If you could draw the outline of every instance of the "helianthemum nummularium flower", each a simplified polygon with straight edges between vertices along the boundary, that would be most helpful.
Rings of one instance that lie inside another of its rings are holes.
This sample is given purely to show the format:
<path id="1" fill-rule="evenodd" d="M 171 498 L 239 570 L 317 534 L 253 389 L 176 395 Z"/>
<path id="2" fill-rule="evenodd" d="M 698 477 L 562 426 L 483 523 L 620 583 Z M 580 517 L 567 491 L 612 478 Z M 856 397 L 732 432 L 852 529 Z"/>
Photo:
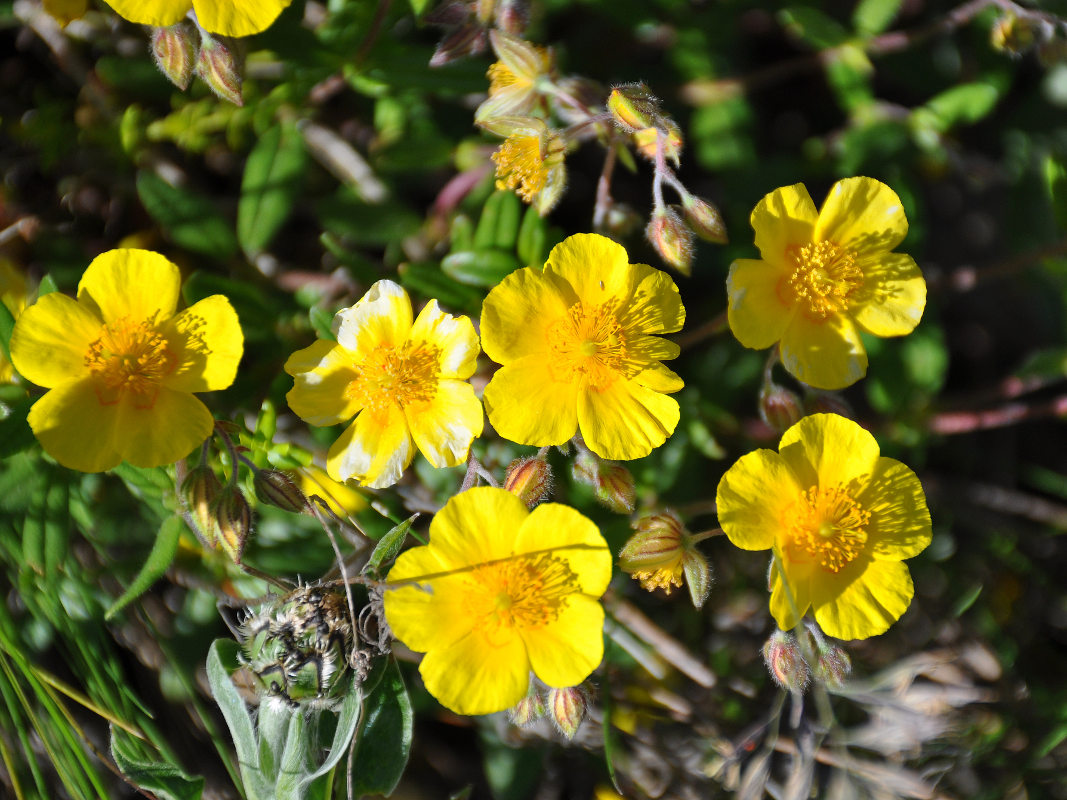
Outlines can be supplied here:
<path id="1" fill-rule="evenodd" d="M 920 481 L 906 465 L 881 455 L 874 437 L 854 422 L 834 414 L 817 414 L 802 419 L 783 434 L 778 452 L 761 448 L 742 457 L 728 470 L 719 483 L 716 499 L 720 526 L 734 544 L 746 550 L 772 549 L 775 557 L 771 569 L 771 612 L 782 630 L 792 629 L 810 608 L 824 633 L 842 639 L 860 639 L 885 632 L 908 608 L 914 592 L 908 567 L 902 561 L 921 552 L 931 542 L 931 520 Z"/>
<path id="2" fill-rule="evenodd" d="M 332 323 L 337 342 L 321 340 L 289 357 L 284 370 L 295 378 L 295 387 L 286 395 L 290 407 L 299 417 L 316 426 L 334 425 L 356 418 L 326 454 L 329 476 L 342 481 L 352 478 L 367 486 L 381 488 L 395 483 L 413 458 L 415 446 L 435 467 L 454 466 L 465 461 L 472 440 L 482 432 L 483 420 L 481 405 L 467 379 L 474 373 L 479 341 L 469 318 L 445 314 L 432 299 L 414 321 L 410 300 L 404 289 L 390 280 L 378 281 L 355 306 L 339 311 Z"/>
<path id="3" fill-rule="evenodd" d="M 553 69 L 551 53 L 545 48 L 534 45 L 518 37 L 496 30 L 490 30 L 489 37 L 498 61 L 491 65 L 487 74 L 490 80 L 489 97 L 476 111 L 475 119 L 478 124 L 495 117 L 528 114 L 536 109 L 541 99 L 540 81 L 549 79 Z"/>
<path id="4" fill-rule="evenodd" d="M 496 167 L 496 188 L 503 190 L 513 190 L 526 202 L 531 204 L 543 217 L 553 208 L 561 197 L 566 185 L 565 142 L 559 133 L 551 131 L 541 119 L 526 117 L 499 117 L 484 125 L 487 129 L 506 138 L 492 157 Z"/>
<path id="5" fill-rule="evenodd" d="M 50 389 L 31 409 L 27 420 L 44 449 L 64 466 L 88 472 L 108 470 L 124 460 L 142 468 L 167 464 L 184 457 L 211 434 L 214 422 L 210 411 L 192 393 L 227 388 L 233 381 L 243 350 L 243 337 L 236 313 L 225 296 L 213 295 L 176 314 L 181 278 L 177 267 L 157 252 L 129 249 L 105 252 L 90 264 L 79 283 L 77 301 L 59 293 L 46 294 L 18 318 L 11 340 L 12 362 L 25 379 Z"/>
<path id="6" fill-rule="evenodd" d="M 904 238 L 909 227 L 899 199 L 892 189 L 872 178 L 858 177 L 837 181 L 818 212 L 803 184 L 780 188 L 764 197 L 752 212 L 751 222 L 762 260 L 740 259 L 732 263 L 728 279 L 730 327 L 739 341 L 748 348 L 763 349 L 780 342 L 781 358 L 786 369 L 803 382 L 820 389 L 839 389 L 854 383 L 867 372 L 867 356 L 858 331 L 884 337 L 910 333 L 922 318 L 927 290 L 919 268 L 909 255 L 891 252 Z"/>
<path id="7" fill-rule="evenodd" d="M 611 555 L 595 524 L 572 508 L 554 503 L 539 504 L 532 512 L 511 492 L 491 487 L 475 487 L 451 498 L 430 524 L 429 544 L 403 552 L 390 572 L 384 600 L 386 618 L 394 636 L 415 651 L 427 653 L 419 668 L 428 691 L 444 705 L 460 714 L 487 714 L 512 707 L 527 695 L 530 671 L 548 686 L 561 688 L 579 685 L 602 661 L 604 613 L 599 601 L 611 578 Z"/>
<path id="8" fill-rule="evenodd" d="M 490 291 L 482 307 L 481 329 L 485 353 L 503 365 L 485 389 L 484 399 L 491 424 L 503 437 L 519 443 L 542 446 L 563 444 L 580 430 L 589 448 L 604 459 L 633 459 L 645 456 L 672 434 L 680 417 L 678 403 L 667 394 L 681 390 L 684 382 L 660 361 L 677 357 L 679 346 L 656 335 L 681 329 L 685 313 L 676 286 L 667 274 L 646 265 L 629 263 L 625 249 L 611 240 L 597 234 L 579 234 L 567 238 L 553 249 L 543 269 L 523 268 L 512 273 Z"/>
<path id="9" fill-rule="evenodd" d="M 174 25 L 186 17 L 191 11 L 195 11 L 197 22 L 206 32 L 227 36 L 240 37 L 252 35 L 268 28 L 292 0 L 105 0 L 119 15 L 134 23 L 162 27 Z"/>

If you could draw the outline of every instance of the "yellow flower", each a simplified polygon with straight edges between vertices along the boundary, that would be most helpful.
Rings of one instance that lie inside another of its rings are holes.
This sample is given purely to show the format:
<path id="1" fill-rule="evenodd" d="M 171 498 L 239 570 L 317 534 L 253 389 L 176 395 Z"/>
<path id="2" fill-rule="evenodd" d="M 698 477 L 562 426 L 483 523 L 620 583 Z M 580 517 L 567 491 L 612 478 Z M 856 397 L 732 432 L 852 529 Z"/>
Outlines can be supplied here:
<path id="1" fill-rule="evenodd" d="M 132 22 L 157 27 L 166 27 L 176 24 L 193 11 L 200 26 L 209 33 L 235 37 L 248 36 L 262 31 L 269 27 L 292 0 L 105 0 L 119 15 Z"/>
<path id="2" fill-rule="evenodd" d="M 677 357 L 679 346 L 652 334 L 669 333 L 681 329 L 685 314 L 676 286 L 666 273 L 643 264 L 629 264 L 625 248 L 597 234 L 577 234 L 554 247 L 543 270 L 528 267 L 513 272 L 491 290 L 482 306 L 481 329 L 485 353 L 503 366 L 485 388 L 484 401 L 491 424 L 502 436 L 516 442 L 541 446 L 564 444 L 579 428 L 589 448 L 604 459 L 639 459 L 663 443 L 676 427 L 680 415 L 677 401 L 665 395 L 682 389 L 683 381 L 659 361 Z"/>
<path id="3" fill-rule="evenodd" d="M 908 568 L 901 562 L 921 552 L 931 542 L 931 522 L 922 487 L 914 473 L 901 462 L 881 456 L 874 437 L 854 422 L 834 414 L 819 414 L 804 418 L 783 434 L 778 453 L 761 448 L 744 456 L 729 469 L 718 484 L 717 503 L 720 526 L 735 545 L 746 550 L 773 549 L 770 610 L 782 630 L 791 630 L 811 607 L 823 632 L 840 639 L 860 639 L 885 632 L 908 608 L 914 591 Z"/>
<path id="4" fill-rule="evenodd" d="M 356 514 L 369 507 L 368 499 L 359 491 L 345 484 L 334 480 L 321 468 L 312 464 L 295 470 L 294 474 L 300 490 L 308 497 L 315 495 L 323 499 L 334 513 L 342 517 Z"/>
<path id="5" fill-rule="evenodd" d="M 912 331 L 922 317 L 927 287 L 912 257 L 890 251 L 904 239 L 909 226 L 897 195 L 887 186 L 871 178 L 855 177 L 836 182 L 819 212 L 802 184 L 780 188 L 764 197 L 752 212 L 751 222 L 762 260 L 740 259 L 732 263 L 728 279 L 730 328 L 745 347 L 764 349 L 779 341 L 783 366 L 800 380 L 819 389 L 839 389 L 854 383 L 866 373 L 867 358 L 858 329 L 880 337 L 904 335 Z"/>
<path id="6" fill-rule="evenodd" d="M 317 426 L 334 425 L 356 418 L 329 450 L 326 465 L 331 478 L 342 481 L 354 478 L 364 485 L 380 489 L 395 483 L 414 456 L 414 444 L 434 467 L 454 466 L 465 461 L 472 440 L 482 432 L 483 418 L 480 404 L 467 380 L 473 374 L 479 349 L 477 336 L 469 319 L 440 312 L 435 299 L 425 306 L 415 321 L 406 291 L 391 280 L 378 281 L 355 306 L 339 311 L 332 322 L 337 342 L 321 340 L 291 355 L 283 368 L 296 380 L 287 397 L 290 408 L 305 421 Z"/>
<path id="7" fill-rule="evenodd" d="M 595 524 L 574 509 L 555 503 L 541 504 L 530 512 L 519 498 L 504 489 L 477 486 L 451 498 L 430 524 L 430 544 L 410 549 L 398 558 L 388 577 L 392 589 L 385 594 L 385 616 L 394 636 L 415 651 L 427 653 L 419 668 L 428 691 L 445 706 L 460 714 L 487 714 L 512 707 L 527 695 L 530 671 L 551 688 L 579 685 L 602 661 L 604 613 L 599 601 L 611 577 L 611 555 Z"/>
<path id="8" fill-rule="evenodd" d="M 46 294 L 18 318 L 11 340 L 12 362 L 26 379 L 50 389 L 31 409 L 27 420 L 43 448 L 64 466 L 90 473 L 110 469 L 124 459 L 141 468 L 169 464 L 188 454 L 213 432 L 213 415 L 192 393 L 226 388 L 232 383 L 243 351 L 243 337 L 236 313 L 225 296 L 213 295 L 176 314 L 180 285 L 179 268 L 162 256 L 146 250 L 122 249 L 103 253 L 90 264 L 79 283 L 77 301 L 58 293 Z"/>
<path id="9" fill-rule="evenodd" d="M 0 300 L 16 321 L 25 307 L 28 290 L 25 278 L 19 270 L 7 259 L 0 258 Z M 13 372 L 12 365 L 0 351 L 0 383 L 10 383 L 13 379 Z"/>
<path id="10" fill-rule="evenodd" d="M 547 49 L 531 44 L 520 38 L 497 30 L 491 30 L 489 36 L 493 49 L 499 60 L 490 66 L 487 76 L 490 80 L 489 97 L 476 109 L 475 122 L 482 123 L 492 118 L 511 115 L 525 115 L 534 110 L 540 102 L 539 79 L 549 77 L 552 70 L 552 56 Z"/>
<path id="11" fill-rule="evenodd" d="M 496 188 L 503 190 L 515 190 L 524 201 L 534 206 L 542 217 L 554 207 L 561 197 L 566 184 L 565 153 L 566 145 L 561 136 L 550 131 L 543 121 L 535 118 L 501 117 L 484 126 L 489 130 L 507 136 L 506 140 L 491 157 L 496 164 Z"/>

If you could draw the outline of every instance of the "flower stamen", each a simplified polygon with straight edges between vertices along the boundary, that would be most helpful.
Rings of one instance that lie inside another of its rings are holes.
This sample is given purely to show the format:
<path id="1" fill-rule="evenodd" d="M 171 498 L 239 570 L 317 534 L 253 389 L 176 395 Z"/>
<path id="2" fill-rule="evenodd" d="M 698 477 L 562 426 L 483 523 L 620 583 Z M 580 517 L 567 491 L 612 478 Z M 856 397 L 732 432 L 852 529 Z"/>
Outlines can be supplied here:
<path id="1" fill-rule="evenodd" d="M 440 370 L 441 349 L 437 346 L 426 342 L 406 342 L 398 346 L 383 344 L 374 349 L 357 367 L 358 377 L 349 383 L 345 391 L 346 397 L 357 400 L 362 407 L 374 412 L 382 412 L 393 406 L 403 408 L 432 400 L 436 394 Z"/>
<path id="2" fill-rule="evenodd" d="M 837 573 L 860 555 L 867 541 L 867 533 L 865 529 L 871 518 L 871 512 L 866 510 L 840 486 L 822 489 L 814 485 L 807 490 L 790 510 L 789 536 L 793 552 L 802 551 L 814 559 L 827 571 Z"/>
<path id="3" fill-rule="evenodd" d="M 132 395 L 134 407 L 149 408 L 155 403 L 160 381 L 174 370 L 177 360 L 168 347 L 167 340 L 156 330 L 154 317 L 135 324 L 129 317 L 122 317 L 103 327 L 100 337 L 91 343 L 84 358 L 84 363 L 94 378 L 96 393 L 102 405 L 117 404 L 127 392 Z"/>
<path id="4" fill-rule="evenodd" d="M 607 388 L 617 379 L 628 374 L 629 353 L 627 332 L 618 321 L 614 301 L 590 307 L 578 302 L 571 306 L 566 314 L 548 328 L 548 340 L 552 356 L 552 369 L 559 381 L 572 382 L 579 377 L 585 377 L 590 387 L 599 390 Z"/>
<path id="5" fill-rule="evenodd" d="M 827 241 L 819 241 L 800 246 L 792 244 L 786 251 L 787 258 L 794 264 L 794 269 L 783 282 L 780 288 L 793 302 L 806 306 L 807 315 L 814 320 L 825 320 L 833 316 L 847 311 L 852 296 L 863 283 L 863 273 L 855 264 L 856 257 L 854 252 Z"/>
<path id="6" fill-rule="evenodd" d="M 468 582 L 469 588 L 466 597 L 466 609 L 475 622 L 474 629 L 482 631 L 492 641 L 507 641 L 506 631 L 517 629 L 527 630 L 540 628 L 556 620 L 566 605 L 570 594 L 580 591 L 577 576 L 563 559 L 553 555 L 542 554 L 534 556 L 523 555 L 478 567 L 471 572 Z"/>

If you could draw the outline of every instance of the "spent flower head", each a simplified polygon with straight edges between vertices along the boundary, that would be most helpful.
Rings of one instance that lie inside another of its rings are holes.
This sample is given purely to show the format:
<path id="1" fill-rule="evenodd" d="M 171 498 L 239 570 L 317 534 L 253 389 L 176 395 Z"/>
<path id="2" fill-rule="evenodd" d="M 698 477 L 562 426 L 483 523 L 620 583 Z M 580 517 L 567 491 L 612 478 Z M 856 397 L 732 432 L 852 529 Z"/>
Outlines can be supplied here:
<path id="1" fill-rule="evenodd" d="M 674 588 L 687 584 L 695 607 L 700 609 L 711 590 L 711 572 L 706 559 L 696 548 L 697 541 L 674 511 L 668 510 L 642 516 L 633 525 L 636 532 L 625 544 L 619 555 L 619 567 L 638 581 L 647 592 L 662 588 L 668 596 Z"/>
<path id="2" fill-rule="evenodd" d="M 526 202 L 534 206 L 543 217 L 559 202 L 566 185 L 565 151 L 566 143 L 561 133 L 550 130 L 542 120 L 529 117 L 500 117 L 486 123 L 485 128 L 507 137 L 492 157 L 496 167 L 496 188 L 503 190 L 513 190 Z"/>

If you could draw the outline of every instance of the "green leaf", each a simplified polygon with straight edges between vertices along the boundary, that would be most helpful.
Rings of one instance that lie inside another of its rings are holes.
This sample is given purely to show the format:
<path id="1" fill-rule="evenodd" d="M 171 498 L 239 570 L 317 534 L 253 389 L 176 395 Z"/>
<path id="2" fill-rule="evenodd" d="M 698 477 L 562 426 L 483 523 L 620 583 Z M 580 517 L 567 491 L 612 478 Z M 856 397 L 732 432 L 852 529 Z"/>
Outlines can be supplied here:
<path id="1" fill-rule="evenodd" d="M 798 6 L 781 10 L 778 15 L 781 22 L 791 33 L 820 50 L 837 46 L 850 39 L 850 32 L 840 23 L 815 8 Z"/>
<path id="2" fill-rule="evenodd" d="M 302 138 L 293 123 L 282 123 L 271 128 L 262 135 L 249 155 L 245 168 L 237 216 L 237 236 L 242 248 L 250 257 L 266 249 L 293 209 L 303 181 L 308 161 Z"/>
<path id="3" fill-rule="evenodd" d="M 332 323 L 335 316 L 334 312 L 320 306 L 314 306 L 309 311 L 309 321 L 320 339 L 331 341 L 336 341 L 336 337 L 332 329 Z"/>
<path id="4" fill-rule="evenodd" d="M 474 237 L 472 249 L 477 250 L 497 249 L 507 251 L 514 249 L 518 233 L 522 209 L 520 201 L 513 191 L 497 190 L 486 200 Z"/>
<path id="5" fill-rule="evenodd" d="M 931 98 L 925 105 L 913 112 L 939 132 L 944 132 L 959 124 L 970 124 L 979 121 L 992 111 L 998 101 L 1000 93 L 996 87 L 986 82 L 973 82 L 952 87 Z"/>
<path id="6" fill-rule="evenodd" d="M 860 0 L 853 11 L 852 22 L 856 32 L 866 36 L 876 35 L 883 32 L 888 28 L 899 12 L 904 0 Z"/>
<path id="7" fill-rule="evenodd" d="M 0 349 L 4 358 L 10 361 L 10 340 L 13 330 L 15 321 L 13 315 L 6 305 L 0 302 Z"/>
<path id="8" fill-rule="evenodd" d="M 244 701 L 230 678 L 230 673 L 238 667 L 238 643 L 228 639 L 219 639 L 214 641 L 210 647 L 207 659 L 207 674 L 212 695 L 221 709 L 232 738 L 243 778 L 248 770 L 258 771 L 259 761 L 255 732 L 249 712 Z"/>
<path id="9" fill-rule="evenodd" d="M 396 788 L 407 764 L 412 741 L 413 719 L 412 707 L 400 673 L 395 661 L 389 659 L 384 666 L 384 675 L 366 699 L 363 719 L 360 729 L 353 765 L 354 790 L 357 795 L 378 794 L 389 795 Z"/>
<path id="10" fill-rule="evenodd" d="M 494 286 L 510 273 L 521 266 L 515 256 L 510 253 L 499 250 L 471 250 L 451 253 L 441 261 L 441 270 L 460 283 L 474 286 L 489 287 Z"/>
<path id="11" fill-rule="evenodd" d="M 526 266 L 539 267 L 544 263 L 545 255 L 546 232 L 544 220 L 532 205 L 526 212 L 522 222 L 518 237 L 516 248 L 520 262 Z"/>
<path id="12" fill-rule="evenodd" d="M 161 525 L 153 546 L 144 564 L 128 588 L 111 606 L 105 614 L 105 619 L 110 620 L 121 610 L 151 587 L 167 570 L 175 558 L 181 533 L 186 526 L 181 517 L 175 515 L 167 518 Z"/>
<path id="13" fill-rule="evenodd" d="M 162 800 L 200 800 L 204 785 L 204 777 L 191 777 L 177 766 L 165 761 L 147 761 L 138 751 L 135 738 L 112 725 L 111 730 L 111 753 L 116 765 L 123 774 L 140 789 L 151 793 Z"/>
<path id="14" fill-rule="evenodd" d="M 146 210 L 160 225 L 177 245 L 187 250 L 221 260 L 227 260 L 237 252 L 238 246 L 237 240 L 228 223 L 210 199 L 189 190 L 175 187 L 153 172 L 143 170 L 138 173 L 136 184 L 139 197 Z"/>
<path id="15" fill-rule="evenodd" d="M 418 518 L 419 514 L 415 514 L 394 527 L 381 538 L 376 545 L 367 563 L 367 569 L 376 571 L 382 563 L 392 560 L 397 555 L 405 540 L 408 532 L 414 521 Z"/>
<path id="16" fill-rule="evenodd" d="M 58 291 L 58 287 L 55 280 L 50 273 L 44 275 L 38 285 L 37 297 L 39 298 L 51 293 Z"/>
<path id="17" fill-rule="evenodd" d="M 416 17 L 420 16 L 430 4 L 431 0 L 408 0 Z"/>
<path id="18" fill-rule="evenodd" d="M 1044 165 L 1044 174 L 1049 195 L 1053 210 L 1054 217 L 1058 226 L 1062 229 L 1067 229 L 1067 166 L 1061 161 L 1050 155 L 1046 159 Z"/>
<path id="19" fill-rule="evenodd" d="M 324 775 L 335 767 L 346 752 L 360 722 L 363 703 L 363 697 L 354 674 L 340 710 L 333 739 L 329 748 L 329 754 L 325 761 L 313 772 L 307 778 L 308 783 Z"/>
<path id="20" fill-rule="evenodd" d="M 27 396 L 9 404 L 7 416 L 0 420 L 0 459 L 9 457 L 31 446 L 35 440 L 34 434 L 28 424 L 27 417 L 30 409 L 36 401 L 35 398 Z"/>

